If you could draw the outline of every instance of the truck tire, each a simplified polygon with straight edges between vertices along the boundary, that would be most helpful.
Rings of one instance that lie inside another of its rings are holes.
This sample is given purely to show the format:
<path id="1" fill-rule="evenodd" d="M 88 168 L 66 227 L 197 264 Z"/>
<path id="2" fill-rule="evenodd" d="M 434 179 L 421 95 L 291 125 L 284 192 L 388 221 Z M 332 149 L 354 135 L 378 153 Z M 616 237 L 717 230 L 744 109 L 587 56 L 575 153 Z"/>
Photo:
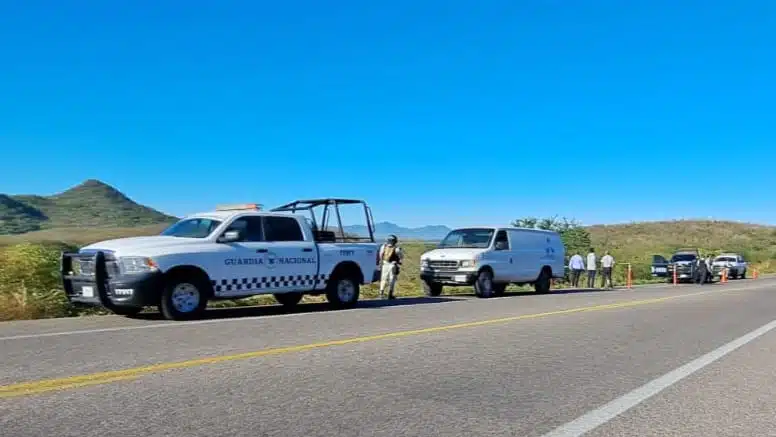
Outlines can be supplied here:
<path id="1" fill-rule="evenodd" d="M 744 269 L 740 277 L 742 279 L 746 279 L 746 271 L 747 273 L 746 269 Z"/>
<path id="2" fill-rule="evenodd" d="M 422 287 L 425 295 L 428 296 L 435 297 L 441 295 L 443 290 L 443 286 L 441 283 L 431 282 L 426 281 L 422 279 Z"/>
<path id="3" fill-rule="evenodd" d="M 360 285 L 359 281 L 354 275 L 350 275 L 345 272 L 332 276 L 327 285 L 326 295 L 329 304 L 336 308 L 350 308 L 356 305 L 360 294 Z"/>
<path id="4" fill-rule="evenodd" d="M 551 272 L 547 268 L 543 268 L 539 276 L 534 284 L 534 288 L 536 293 L 543 294 L 549 293 L 551 288 Z"/>
<path id="5" fill-rule="evenodd" d="M 162 294 L 159 309 L 164 318 L 170 320 L 190 320 L 200 318 L 204 313 L 210 293 L 209 284 L 199 278 L 183 277 L 182 275 L 169 278 Z"/>
<path id="6" fill-rule="evenodd" d="M 495 283 L 493 284 L 494 294 L 496 296 L 503 296 L 507 287 L 510 284 L 506 283 Z"/>
<path id="7" fill-rule="evenodd" d="M 491 271 L 486 269 L 479 272 L 474 284 L 475 295 L 480 298 L 490 298 L 494 296 L 493 275 Z"/>
<path id="8" fill-rule="evenodd" d="M 286 307 L 293 307 L 297 305 L 303 298 L 304 294 L 299 292 L 289 292 L 285 293 L 277 293 L 273 295 L 277 302 Z"/>

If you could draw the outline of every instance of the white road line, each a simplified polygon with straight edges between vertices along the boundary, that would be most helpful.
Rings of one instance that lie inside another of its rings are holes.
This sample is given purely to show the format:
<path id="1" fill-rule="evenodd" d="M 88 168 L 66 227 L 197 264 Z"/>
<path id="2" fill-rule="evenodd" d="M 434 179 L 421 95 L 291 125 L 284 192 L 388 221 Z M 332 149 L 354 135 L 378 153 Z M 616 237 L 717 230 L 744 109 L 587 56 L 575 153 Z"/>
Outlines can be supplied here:
<path id="1" fill-rule="evenodd" d="M 776 320 L 769 323 L 702 356 L 614 400 L 542 436 L 543 437 L 578 437 L 610 421 L 619 415 L 636 406 L 687 377 L 720 359 L 739 348 L 776 328 Z"/>
<path id="2" fill-rule="evenodd" d="M 7 341 L 40 338 L 64 336 L 136 330 L 164 328 L 177 328 L 189 326 L 231 322 L 235 323 L 255 320 L 260 319 L 270 319 L 282 317 L 287 317 L 302 316 L 308 314 L 330 313 L 328 311 L 314 311 L 285 314 L 278 314 L 241 317 L 200 320 L 185 322 L 170 322 L 131 326 L 89 329 L 31 334 L 25 334 L 0 337 L 0 341 Z M 757 287 L 741 287 L 737 288 L 725 288 L 721 290 L 710 289 L 709 293 L 733 291 L 751 289 Z M 460 302 L 473 301 L 481 301 L 477 299 L 461 298 Z M 634 296 L 626 289 L 621 289 L 624 295 Z M 353 311 L 364 310 L 371 310 L 370 306 L 365 308 L 357 308 Z M 659 286 L 648 287 L 652 284 L 645 285 L 645 287 L 657 289 Z M 686 296 L 692 296 L 706 293 L 693 293 Z M 405 307 L 403 306 L 388 306 L 386 308 Z M 448 296 L 452 298 L 458 298 L 458 296 Z M 505 298 L 513 298 L 510 296 L 506 296 Z M 601 294 L 605 295 L 611 296 L 611 294 Z"/>

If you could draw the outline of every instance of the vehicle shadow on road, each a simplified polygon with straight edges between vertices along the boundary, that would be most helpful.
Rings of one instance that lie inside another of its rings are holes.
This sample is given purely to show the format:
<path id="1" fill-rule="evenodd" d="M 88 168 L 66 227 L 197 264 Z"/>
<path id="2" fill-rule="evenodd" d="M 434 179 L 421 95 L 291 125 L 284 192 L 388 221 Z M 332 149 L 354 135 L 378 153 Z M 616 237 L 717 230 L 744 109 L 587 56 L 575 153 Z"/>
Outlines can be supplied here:
<path id="1" fill-rule="evenodd" d="M 334 308 L 327 303 L 303 303 L 291 308 L 287 308 L 280 305 L 267 305 L 223 308 L 208 308 L 201 319 L 220 319 L 271 316 L 290 314 L 317 313 L 332 311 L 348 311 L 348 309 L 340 309 Z M 361 300 L 353 309 L 375 308 L 444 303 L 458 301 L 453 297 L 407 297 L 390 300 L 381 300 L 377 299 Z M 136 315 L 135 319 L 152 320 L 164 320 L 159 312 L 150 312 Z"/>

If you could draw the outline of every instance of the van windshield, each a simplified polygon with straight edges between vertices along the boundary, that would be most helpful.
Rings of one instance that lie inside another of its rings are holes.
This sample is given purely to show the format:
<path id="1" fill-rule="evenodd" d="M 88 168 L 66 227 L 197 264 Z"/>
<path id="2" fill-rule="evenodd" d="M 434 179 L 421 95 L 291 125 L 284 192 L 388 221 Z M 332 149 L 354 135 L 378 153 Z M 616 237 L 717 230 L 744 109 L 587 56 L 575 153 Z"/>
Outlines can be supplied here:
<path id="1" fill-rule="evenodd" d="M 492 237 L 494 233 L 494 229 L 478 228 L 471 228 L 469 229 L 460 229 L 451 231 L 438 245 L 439 248 L 485 248 L 489 247 Z"/>

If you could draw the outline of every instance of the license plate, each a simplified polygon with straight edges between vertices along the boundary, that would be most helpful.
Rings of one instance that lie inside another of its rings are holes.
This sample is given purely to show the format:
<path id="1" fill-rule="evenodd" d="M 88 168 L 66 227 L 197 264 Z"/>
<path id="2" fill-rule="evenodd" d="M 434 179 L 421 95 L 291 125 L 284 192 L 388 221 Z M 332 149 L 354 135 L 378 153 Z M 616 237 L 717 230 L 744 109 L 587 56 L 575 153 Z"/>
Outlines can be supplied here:
<path id="1" fill-rule="evenodd" d="M 458 282 L 466 282 L 467 278 L 467 276 L 465 275 L 456 275 L 454 278 L 455 281 Z"/>
<path id="2" fill-rule="evenodd" d="M 685 274 L 681 274 L 680 277 L 682 278 L 686 278 L 690 276 L 686 274 Z"/>
<path id="3" fill-rule="evenodd" d="M 91 286 L 83 286 L 81 290 L 82 292 L 82 296 L 85 297 L 94 297 L 94 288 Z"/>
<path id="4" fill-rule="evenodd" d="M 655 268 L 655 271 L 659 273 L 665 273 L 667 272 L 667 268 L 663 267 L 659 267 Z"/>

